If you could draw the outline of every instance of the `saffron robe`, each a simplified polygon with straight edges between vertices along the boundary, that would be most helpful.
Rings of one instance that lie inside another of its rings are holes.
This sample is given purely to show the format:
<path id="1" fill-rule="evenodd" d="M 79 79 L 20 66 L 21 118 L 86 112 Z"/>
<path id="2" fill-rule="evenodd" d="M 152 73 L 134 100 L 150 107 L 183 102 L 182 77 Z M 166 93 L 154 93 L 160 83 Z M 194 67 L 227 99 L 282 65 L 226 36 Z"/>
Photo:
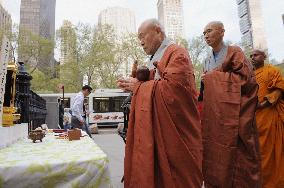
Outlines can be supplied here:
<path id="1" fill-rule="evenodd" d="M 257 188 L 261 186 L 261 176 L 260 155 L 257 130 L 255 123 L 255 114 L 257 102 L 257 94 L 258 88 L 252 67 L 239 47 L 228 46 L 227 54 L 223 63 L 213 70 L 206 73 L 204 77 L 204 104 L 202 119 L 203 153 L 203 174 L 206 188 L 214 187 L 219 188 Z"/>
<path id="2" fill-rule="evenodd" d="M 268 100 L 272 105 L 272 106 L 262 109 L 257 110 L 256 115 L 257 129 L 258 127 L 260 146 L 261 150 L 263 183 L 263 188 L 284 188 L 284 102 L 283 98 L 284 86 L 284 80 L 279 70 L 274 67 L 270 65 L 265 65 L 264 67 L 260 68 L 255 71 L 256 75 L 256 79 L 259 86 L 258 96 L 259 102 L 264 102 L 264 100 Z"/>
<path id="3" fill-rule="evenodd" d="M 162 58 L 158 63 L 157 68 L 161 77 L 159 80 L 153 80 L 138 83 L 133 93 L 125 153 L 125 188 L 133 188 L 199 188 L 202 186 L 202 148 L 201 127 L 199 114 L 196 106 L 197 102 L 195 82 L 193 68 L 188 54 L 186 50 L 172 43 L 166 50 Z"/>

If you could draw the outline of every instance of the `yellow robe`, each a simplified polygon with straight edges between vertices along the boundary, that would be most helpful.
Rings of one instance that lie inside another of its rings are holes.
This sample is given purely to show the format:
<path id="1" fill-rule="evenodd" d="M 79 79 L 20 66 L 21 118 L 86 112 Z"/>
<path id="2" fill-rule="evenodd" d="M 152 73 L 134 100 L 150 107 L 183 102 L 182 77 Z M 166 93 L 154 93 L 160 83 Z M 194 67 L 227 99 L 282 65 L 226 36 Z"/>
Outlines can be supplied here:
<path id="1" fill-rule="evenodd" d="M 271 65 L 265 65 L 264 67 L 260 68 L 255 71 L 256 75 L 257 82 L 259 86 L 258 96 L 259 102 L 263 102 L 264 100 L 268 100 L 272 105 L 272 106 L 262 109 L 257 110 L 256 115 L 256 120 L 259 134 L 259 138 L 261 150 L 262 166 L 263 184 L 263 188 L 284 188 L 284 99 L 284 80 L 279 70 Z"/>

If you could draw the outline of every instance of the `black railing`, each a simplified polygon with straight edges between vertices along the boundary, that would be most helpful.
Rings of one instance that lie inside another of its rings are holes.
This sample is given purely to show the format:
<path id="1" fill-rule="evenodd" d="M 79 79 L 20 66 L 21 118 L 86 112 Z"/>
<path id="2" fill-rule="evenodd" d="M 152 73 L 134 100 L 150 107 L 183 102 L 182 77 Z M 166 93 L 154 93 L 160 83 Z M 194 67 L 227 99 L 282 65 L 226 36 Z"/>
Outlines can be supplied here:
<path id="1" fill-rule="evenodd" d="M 32 91 L 30 91 L 30 95 L 29 110 L 29 116 L 30 120 L 29 122 L 31 126 L 32 129 L 34 129 L 40 126 L 45 123 L 46 115 L 47 115 L 46 102 L 45 100 Z"/>
<path id="2" fill-rule="evenodd" d="M 29 131 L 33 130 L 38 127 L 45 123 L 46 116 L 47 112 L 46 105 L 46 101 L 30 89 L 30 81 L 32 80 L 32 76 L 29 75 L 26 71 L 24 65 L 24 63 L 20 62 L 19 63 L 19 73 L 17 74 L 16 85 L 16 104 L 18 108 L 21 115 L 21 119 L 20 119 L 19 123 L 28 123 L 29 125 Z"/>

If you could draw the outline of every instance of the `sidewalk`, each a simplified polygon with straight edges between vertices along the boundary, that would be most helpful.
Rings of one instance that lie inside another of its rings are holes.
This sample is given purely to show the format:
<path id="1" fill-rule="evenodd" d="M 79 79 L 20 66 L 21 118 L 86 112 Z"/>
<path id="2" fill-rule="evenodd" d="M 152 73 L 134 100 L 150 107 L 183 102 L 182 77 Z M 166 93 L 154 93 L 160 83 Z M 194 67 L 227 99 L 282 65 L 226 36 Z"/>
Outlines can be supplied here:
<path id="1" fill-rule="evenodd" d="M 117 133 L 117 129 L 108 129 L 104 130 L 100 129 L 99 134 L 93 135 L 95 134 L 92 135 L 95 142 L 95 143 L 99 145 L 104 152 L 108 155 L 110 162 L 111 181 L 112 181 L 113 188 L 124 188 L 123 183 L 120 182 L 123 175 L 124 151 L 124 143 L 122 139 Z"/>
<path id="2" fill-rule="evenodd" d="M 121 137 L 117 134 L 116 129 L 111 129 L 101 130 L 100 128 L 99 133 L 100 134 L 92 135 L 94 140 L 96 144 L 98 144 L 104 152 L 108 155 L 110 162 L 111 181 L 112 181 L 113 188 L 123 188 L 123 183 L 120 182 L 123 175 L 124 152 L 124 143 Z"/>

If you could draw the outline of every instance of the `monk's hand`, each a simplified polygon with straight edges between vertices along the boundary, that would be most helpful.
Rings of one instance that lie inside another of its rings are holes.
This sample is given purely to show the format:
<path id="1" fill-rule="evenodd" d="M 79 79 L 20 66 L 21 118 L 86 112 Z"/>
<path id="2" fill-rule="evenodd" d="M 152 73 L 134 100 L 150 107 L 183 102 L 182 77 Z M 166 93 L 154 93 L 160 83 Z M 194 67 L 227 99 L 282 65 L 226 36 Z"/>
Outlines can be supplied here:
<path id="1" fill-rule="evenodd" d="M 204 72 L 203 72 L 201 76 L 201 81 L 204 81 L 204 78 L 207 72 L 208 71 Z"/>
<path id="2" fill-rule="evenodd" d="M 265 100 L 264 102 L 260 103 L 258 103 L 257 108 L 258 109 L 263 109 L 271 106 L 272 105 L 269 101 Z"/>
<path id="3" fill-rule="evenodd" d="M 139 81 L 135 78 L 131 77 L 126 79 L 121 79 L 117 80 L 117 86 L 121 89 L 125 91 L 133 91 L 135 87 L 135 84 Z"/>

